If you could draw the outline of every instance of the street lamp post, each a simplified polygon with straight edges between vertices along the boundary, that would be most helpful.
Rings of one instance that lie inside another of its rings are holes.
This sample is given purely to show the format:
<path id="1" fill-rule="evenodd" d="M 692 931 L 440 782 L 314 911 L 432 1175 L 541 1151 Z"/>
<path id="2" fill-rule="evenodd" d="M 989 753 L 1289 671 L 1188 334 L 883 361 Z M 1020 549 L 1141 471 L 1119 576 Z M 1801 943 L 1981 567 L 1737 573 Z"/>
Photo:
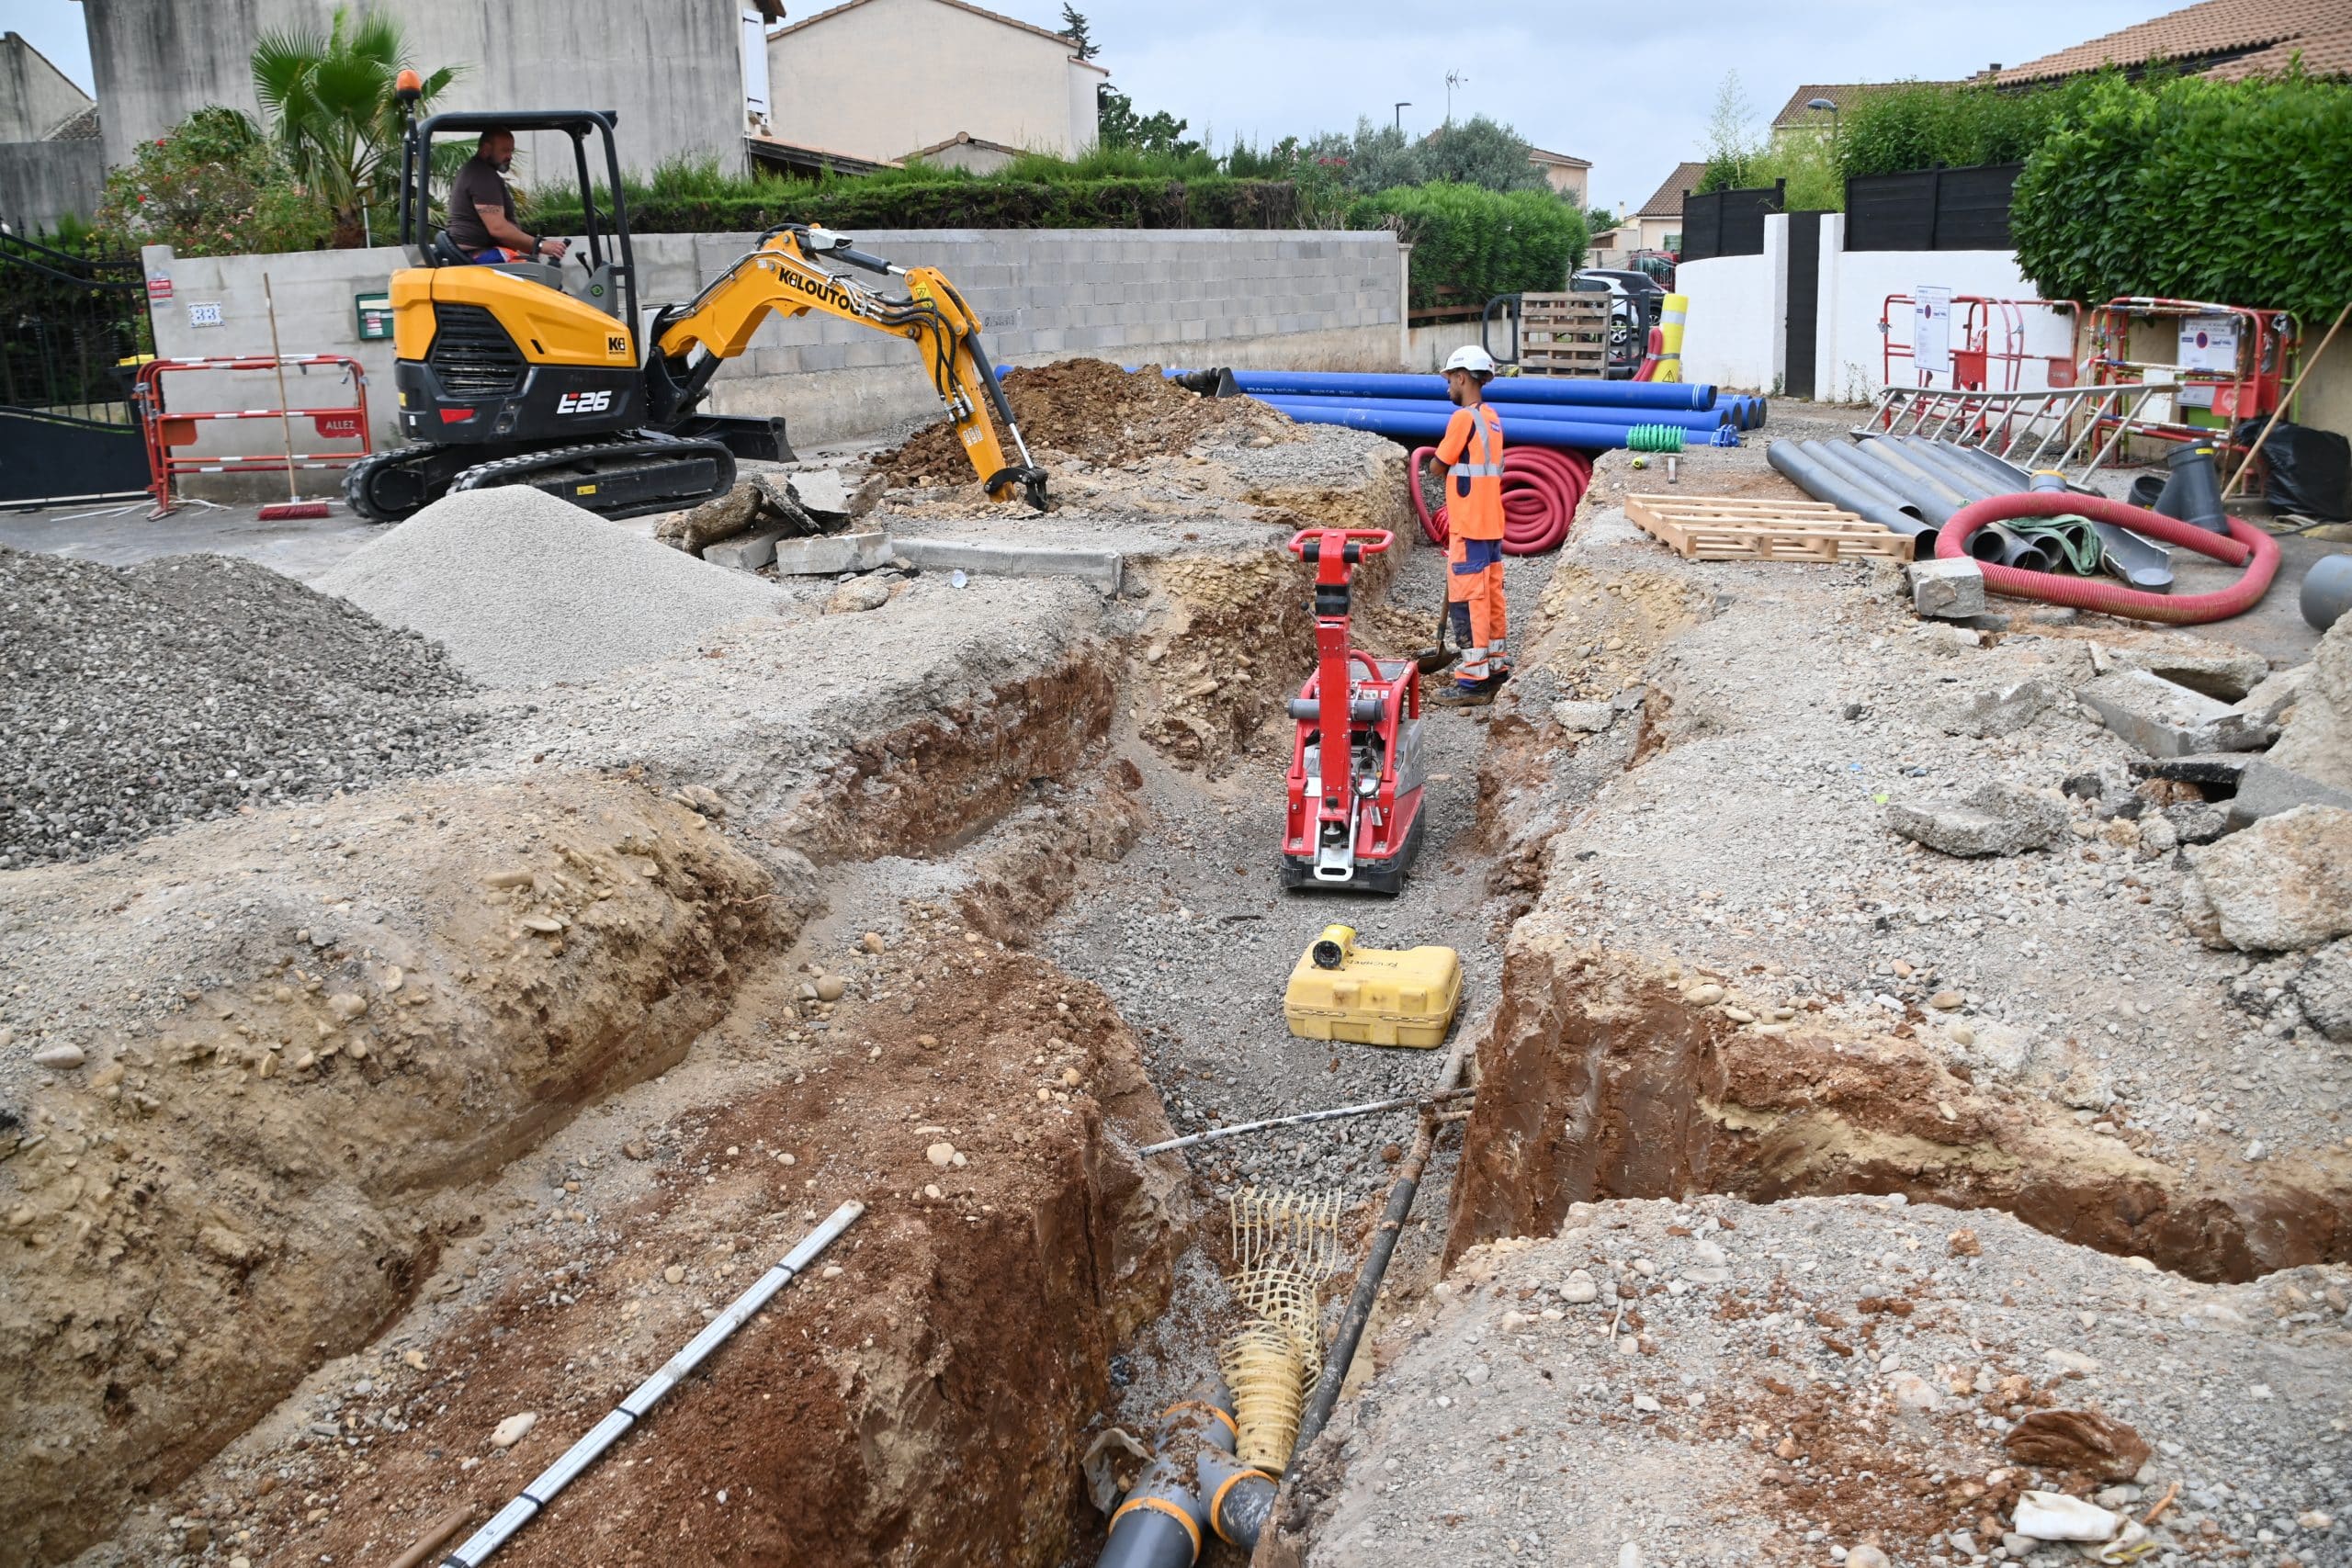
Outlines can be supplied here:
<path id="1" fill-rule="evenodd" d="M 1411 101 L 1396 101 L 1394 106 L 1395 118 L 1394 121 L 1395 127 L 1401 134 L 1401 111 L 1404 107 L 1411 107 Z"/>

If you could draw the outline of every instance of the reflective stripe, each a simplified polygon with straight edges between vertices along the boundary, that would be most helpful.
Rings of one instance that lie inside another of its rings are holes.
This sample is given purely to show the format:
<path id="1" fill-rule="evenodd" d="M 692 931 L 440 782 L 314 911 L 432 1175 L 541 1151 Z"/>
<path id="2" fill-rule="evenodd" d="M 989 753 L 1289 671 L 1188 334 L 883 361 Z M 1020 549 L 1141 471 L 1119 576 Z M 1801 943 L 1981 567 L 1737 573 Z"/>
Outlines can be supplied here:
<path id="1" fill-rule="evenodd" d="M 1500 461 L 1494 459 L 1493 442 L 1500 439 L 1499 416 L 1489 405 L 1483 404 L 1472 415 L 1476 433 L 1478 463 L 1458 462 L 1450 466 L 1448 471 L 1450 478 L 1501 478 L 1505 470 Z M 1495 422 L 1490 427 L 1487 416 L 1490 414 Z M 1464 456 L 1469 456 L 1466 446 Z"/>

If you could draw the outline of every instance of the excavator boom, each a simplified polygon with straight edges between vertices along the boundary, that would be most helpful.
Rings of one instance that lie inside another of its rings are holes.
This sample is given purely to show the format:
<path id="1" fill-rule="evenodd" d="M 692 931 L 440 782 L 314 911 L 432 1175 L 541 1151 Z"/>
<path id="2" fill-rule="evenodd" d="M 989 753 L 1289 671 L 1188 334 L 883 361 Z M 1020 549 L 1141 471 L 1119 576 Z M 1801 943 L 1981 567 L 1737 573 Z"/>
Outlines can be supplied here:
<path id="1" fill-rule="evenodd" d="M 1035 508 L 1045 511 L 1046 475 L 1033 462 L 979 338 L 978 319 L 944 276 L 931 267 L 902 268 L 852 246 L 843 236 L 797 224 L 775 231 L 691 302 L 662 311 L 653 322 L 654 342 L 646 360 L 657 419 L 669 405 L 684 409 L 696 400 L 719 364 L 743 353 L 769 313 L 796 318 L 815 310 L 905 338 L 913 344 L 956 429 L 966 453 L 990 498 L 1005 501 L 1019 492 Z M 820 255 L 905 280 L 906 296 L 895 299 L 819 264 Z"/>

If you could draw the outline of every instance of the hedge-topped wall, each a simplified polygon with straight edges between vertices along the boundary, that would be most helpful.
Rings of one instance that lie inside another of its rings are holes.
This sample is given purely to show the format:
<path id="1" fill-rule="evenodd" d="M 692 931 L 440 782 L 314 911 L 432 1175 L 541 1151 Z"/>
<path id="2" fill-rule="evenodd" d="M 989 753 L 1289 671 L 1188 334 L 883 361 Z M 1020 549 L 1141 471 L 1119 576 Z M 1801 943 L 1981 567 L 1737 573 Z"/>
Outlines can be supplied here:
<path id="1" fill-rule="evenodd" d="M 854 232 L 858 229 L 1286 229 L 1298 226 L 1297 191 L 1290 182 L 1215 176 L 1187 179 L 1112 177 L 1080 181 L 1034 182 L 986 179 L 925 181 L 837 179 L 814 188 L 778 182 L 775 195 L 692 197 L 652 195 L 631 204 L 631 226 L 639 232 L 719 232 L 763 230 L 791 221 Z M 580 208 L 543 197 L 536 207 L 536 220 L 556 232 L 579 226 Z"/>

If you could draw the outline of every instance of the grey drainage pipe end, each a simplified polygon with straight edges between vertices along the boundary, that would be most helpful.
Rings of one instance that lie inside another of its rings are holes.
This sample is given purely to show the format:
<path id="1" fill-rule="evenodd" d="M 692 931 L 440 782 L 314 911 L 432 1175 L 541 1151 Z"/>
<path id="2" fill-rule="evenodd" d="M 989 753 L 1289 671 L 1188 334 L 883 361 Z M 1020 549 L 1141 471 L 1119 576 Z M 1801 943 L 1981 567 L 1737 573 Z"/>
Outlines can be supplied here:
<path id="1" fill-rule="evenodd" d="M 1219 1385 L 1202 1399 L 1182 1401 L 1163 1412 L 1154 1448 L 1155 1457 L 1114 1514 L 1098 1568 L 1193 1568 L 1204 1546 L 1206 1530 L 1238 1548 L 1253 1549 L 1273 1506 L 1275 1479 L 1236 1460 L 1233 1450 L 1237 1436 L 1230 1411 L 1231 1397 Z"/>

